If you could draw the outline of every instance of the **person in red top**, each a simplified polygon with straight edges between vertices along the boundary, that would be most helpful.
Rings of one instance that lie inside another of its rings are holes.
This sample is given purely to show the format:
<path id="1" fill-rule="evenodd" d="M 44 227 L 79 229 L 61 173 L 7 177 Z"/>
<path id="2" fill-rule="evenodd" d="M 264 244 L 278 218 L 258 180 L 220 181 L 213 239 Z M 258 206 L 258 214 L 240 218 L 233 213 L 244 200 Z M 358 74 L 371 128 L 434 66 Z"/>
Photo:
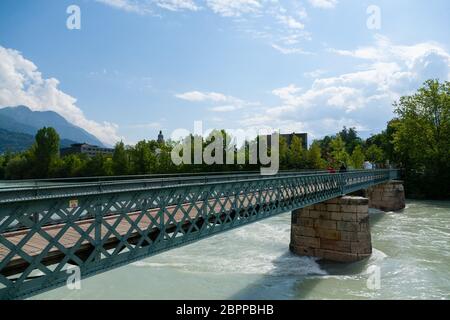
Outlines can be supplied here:
<path id="1" fill-rule="evenodd" d="M 335 173 L 336 172 L 334 168 L 332 166 L 328 166 L 327 170 L 328 170 L 329 173 Z"/>
<path id="2" fill-rule="evenodd" d="M 333 165 L 334 163 L 334 159 L 330 158 L 328 158 L 328 161 L 327 161 L 329 165 L 328 164 L 327 171 L 330 173 L 336 173 L 336 172 Z"/>

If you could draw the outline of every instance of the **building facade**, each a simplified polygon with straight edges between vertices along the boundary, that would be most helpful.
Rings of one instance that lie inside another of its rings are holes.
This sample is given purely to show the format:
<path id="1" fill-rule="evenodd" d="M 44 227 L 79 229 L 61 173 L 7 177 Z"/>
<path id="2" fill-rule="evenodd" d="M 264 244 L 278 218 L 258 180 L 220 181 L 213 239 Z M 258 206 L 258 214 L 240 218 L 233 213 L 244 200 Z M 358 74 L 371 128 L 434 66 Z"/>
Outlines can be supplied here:
<path id="1" fill-rule="evenodd" d="M 110 156 L 114 153 L 114 149 L 109 148 L 105 148 L 97 146 L 84 143 L 80 144 L 73 144 L 69 147 L 60 149 L 60 155 L 63 156 L 71 154 L 85 154 L 89 156 L 90 157 L 94 157 L 99 154 Z"/>

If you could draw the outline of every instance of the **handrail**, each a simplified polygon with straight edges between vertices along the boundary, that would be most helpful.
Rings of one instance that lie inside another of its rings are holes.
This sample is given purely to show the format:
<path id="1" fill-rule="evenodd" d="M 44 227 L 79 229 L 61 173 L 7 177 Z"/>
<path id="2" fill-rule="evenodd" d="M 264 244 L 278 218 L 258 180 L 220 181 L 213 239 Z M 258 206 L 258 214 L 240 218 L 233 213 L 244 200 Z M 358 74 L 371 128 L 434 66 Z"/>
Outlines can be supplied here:
<path id="1" fill-rule="evenodd" d="M 233 182 L 268 180 L 276 180 L 286 178 L 330 175 L 330 173 L 325 171 L 312 171 L 308 172 L 283 172 L 273 176 L 261 176 L 260 174 L 244 175 L 239 174 L 216 176 L 211 176 L 207 175 L 201 176 L 187 177 L 181 180 L 174 178 L 170 179 L 164 178 L 148 180 L 133 180 L 98 182 L 91 182 L 72 184 L 40 185 L 17 187 L 13 187 L 0 189 L 0 204 L 21 201 L 27 201 L 39 199 L 78 196 L 132 191 L 141 190 L 159 189 L 184 186 L 188 185 L 193 186 L 203 185 L 211 183 L 219 184 Z M 396 169 L 381 169 L 377 170 L 355 170 L 342 173 L 332 173 L 341 175 L 352 174 L 356 174 L 388 172 L 397 171 Z"/>
<path id="2" fill-rule="evenodd" d="M 307 173 L 283 173 L 275 176 L 245 175 L 211 176 L 197 176 L 186 179 L 144 179 L 139 182 L 122 181 L 87 183 L 66 186 L 58 185 L 17 190 L 3 190 L 0 194 L 0 286 L 0 299 L 10 299 L 29 296 L 66 283 L 68 275 L 64 269 L 70 265 L 78 266 L 84 278 L 131 262 L 223 232 L 286 212 L 308 206 L 398 178 L 398 170 L 358 170 L 340 173 L 313 172 Z M 34 276 L 38 270 L 40 275 Z"/>
<path id="3" fill-rule="evenodd" d="M 118 176 L 99 176 L 79 177 L 57 178 L 31 179 L 1 180 L 0 183 L 9 184 L 21 184 L 28 183 L 32 184 L 41 183 L 61 183 L 73 181 L 81 183 L 82 182 L 93 182 L 114 181 L 135 180 L 169 178 L 179 178 L 199 176 L 215 176 L 238 175 L 260 175 L 260 171 L 213 171 L 211 172 L 201 172 L 181 173 L 159 174 L 122 175 Z M 300 173 L 319 172 L 327 172 L 324 170 L 316 170 L 307 169 L 303 170 L 281 170 L 278 174 Z"/>

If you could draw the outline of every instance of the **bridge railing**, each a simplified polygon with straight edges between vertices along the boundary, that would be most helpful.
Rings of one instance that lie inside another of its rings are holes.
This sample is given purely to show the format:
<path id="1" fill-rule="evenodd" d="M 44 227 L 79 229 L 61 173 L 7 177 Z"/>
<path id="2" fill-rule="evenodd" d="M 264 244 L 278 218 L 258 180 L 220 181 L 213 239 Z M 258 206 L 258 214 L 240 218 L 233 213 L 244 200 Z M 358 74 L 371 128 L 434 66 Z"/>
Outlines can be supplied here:
<path id="1" fill-rule="evenodd" d="M 137 189 L 178 185 L 224 181 L 235 181 L 253 179 L 261 177 L 259 172 L 233 173 L 200 174 L 180 175 L 145 175 L 114 177 L 74 178 L 52 179 L 28 180 L 6 180 L 0 182 L 0 203 L 7 201 L 16 201 L 33 197 L 46 197 L 57 196 L 68 194 L 106 192 L 112 191 L 113 192 L 131 189 Z M 320 174 L 327 173 L 326 171 L 303 171 L 297 172 L 283 171 L 269 177 L 273 177 Z"/>
<path id="2" fill-rule="evenodd" d="M 11 198 L 3 195 L 0 201 L 0 298 L 10 298 L 23 297 L 63 284 L 68 276 L 67 269 L 77 267 L 84 278 L 168 249 L 199 240 L 218 233 L 278 214 L 336 197 L 346 193 L 369 187 L 392 179 L 397 173 L 390 170 L 370 170 L 342 173 L 288 174 L 284 175 L 252 177 L 202 180 L 196 179 L 181 184 L 171 183 L 166 185 L 114 184 L 111 188 L 87 185 L 85 190 L 79 185 L 74 188 L 55 186 L 35 190 L 24 189 L 14 193 L 4 190 Z"/>
<path id="3" fill-rule="evenodd" d="M 167 180 L 171 179 L 182 180 L 185 178 L 189 179 L 195 177 L 220 177 L 224 178 L 228 176 L 238 176 L 242 177 L 249 176 L 260 176 L 260 171 L 223 171 L 221 172 L 204 172 L 182 173 L 158 174 L 123 175 L 117 176 L 104 176 L 82 177 L 58 178 L 36 179 L 4 180 L 0 181 L 0 189 L 4 188 L 8 188 L 12 185 L 33 186 L 57 184 L 64 184 L 71 183 L 75 184 L 79 183 L 98 182 L 112 182 L 116 181 L 120 182 L 129 181 L 159 180 L 163 179 Z M 325 173 L 328 171 L 322 170 L 316 170 L 305 169 L 301 170 L 280 170 L 275 176 L 297 174 L 308 174 Z"/>

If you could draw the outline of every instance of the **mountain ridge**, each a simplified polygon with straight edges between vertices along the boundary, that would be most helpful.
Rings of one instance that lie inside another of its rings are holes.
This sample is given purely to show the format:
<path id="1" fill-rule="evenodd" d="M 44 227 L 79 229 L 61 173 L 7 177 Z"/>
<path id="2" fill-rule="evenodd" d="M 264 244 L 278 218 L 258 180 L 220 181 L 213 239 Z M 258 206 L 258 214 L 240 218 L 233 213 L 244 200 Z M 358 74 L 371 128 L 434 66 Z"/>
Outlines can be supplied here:
<path id="1" fill-rule="evenodd" d="M 35 135 L 38 130 L 43 127 L 52 127 L 57 131 L 60 136 L 61 140 L 68 140 L 73 142 L 86 143 L 103 147 L 105 146 L 99 139 L 82 128 L 72 124 L 59 114 L 53 111 L 33 111 L 27 106 L 20 105 L 12 107 L 11 106 L 0 108 L 0 129 L 1 129 L 11 132 L 22 133 L 30 135 Z"/>
<path id="2" fill-rule="evenodd" d="M 34 144 L 35 140 L 34 136 L 26 133 L 14 132 L 0 128 L 0 155 L 7 152 L 11 152 L 13 153 L 18 152 L 22 152 L 30 148 Z M 68 147 L 72 144 L 77 142 L 65 139 L 60 139 L 60 148 Z"/>

